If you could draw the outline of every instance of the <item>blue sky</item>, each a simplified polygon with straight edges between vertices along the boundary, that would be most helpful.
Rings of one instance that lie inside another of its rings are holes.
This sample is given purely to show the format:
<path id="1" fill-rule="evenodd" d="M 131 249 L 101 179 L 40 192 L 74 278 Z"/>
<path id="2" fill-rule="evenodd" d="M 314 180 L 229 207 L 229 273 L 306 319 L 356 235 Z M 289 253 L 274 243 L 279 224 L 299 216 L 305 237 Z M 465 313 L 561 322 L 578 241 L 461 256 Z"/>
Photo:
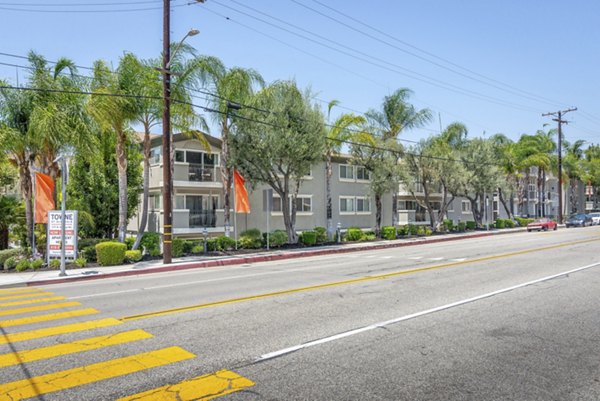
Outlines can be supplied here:
<path id="1" fill-rule="evenodd" d="M 202 32 L 186 41 L 201 53 L 219 57 L 226 65 L 254 68 L 269 82 L 279 79 L 295 79 L 301 87 L 311 87 L 324 109 L 330 99 L 341 101 L 339 112 L 363 112 L 371 108 L 380 108 L 383 97 L 404 86 L 414 91 L 412 101 L 418 108 L 431 108 L 436 118 L 426 127 L 403 133 L 403 139 L 414 140 L 429 136 L 455 120 L 465 123 L 473 137 L 501 132 L 516 140 L 521 133 L 533 133 L 547 123 L 551 129 L 556 123 L 540 114 L 576 106 L 579 110 L 566 115 L 570 123 L 564 129 L 566 140 L 582 139 L 592 143 L 600 143 L 600 51 L 599 2 L 588 0 L 557 1 L 553 0 L 504 1 L 456 0 L 385 1 L 327 0 L 208 0 L 203 4 L 188 0 L 172 0 L 172 42 L 181 39 L 191 27 Z M 64 55 L 82 66 L 91 66 L 96 59 L 103 59 L 116 66 L 124 52 L 132 52 L 142 58 L 157 58 L 162 48 L 162 0 L 156 0 L 5 0 L 0 0 L 0 63 L 26 65 L 25 61 L 5 54 L 25 56 L 32 49 L 52 61 Z M 0 64 L 0 77 L 15 82 L 18 69 L 21 84 L 27 70 Z"/>

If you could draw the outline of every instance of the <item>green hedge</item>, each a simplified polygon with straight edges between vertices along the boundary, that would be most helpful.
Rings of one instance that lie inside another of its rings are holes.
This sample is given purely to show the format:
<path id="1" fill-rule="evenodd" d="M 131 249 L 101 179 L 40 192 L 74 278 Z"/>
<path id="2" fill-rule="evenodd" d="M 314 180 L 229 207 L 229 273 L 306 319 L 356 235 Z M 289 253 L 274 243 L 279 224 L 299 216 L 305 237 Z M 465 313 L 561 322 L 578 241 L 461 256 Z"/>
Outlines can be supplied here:
<path id="1" fill-rule="evenodd" d="M 323 227 L 317 226 L 319 227 L 315 227 L 314 230 L 316 232 L 317 236 L 317 243 L 322 244 L 322 243 L 326 243 L 328 240 L 327 233 L 327 229 L 324 227 Z"/>
<path id="2" fill-rule="evenodd" d="M 396 238 L 396 230 L 394 226 L 383 226 L 381 230 L 381 237 L 384 239 L 388 240 L 392 240 Z"/>
<path id="3" fill-rule="evenodd" d="M 301 242 L 305 245 L 315 245 L 317 242 L 317 233 L 314 231 L 303 231 L 301 235 Z"/>
<path id="4" fill-rule="evenodd" d="M 515 219 L 519 224 L 519 226 L 524 227 L 528 226 L 526 225 L 534 221 L 536 220 L 532 218 L 527 218 L 515 217 Z"/>
<path id="5" fill-rule="evenodd" d="M 6 260 L 10 258 L 11 257 L 17 257 L 21 255 L 21 249 L 15 248 L 11 249 L 0 250 L 0 266 L 4 266 Z"/>
<path id="6" fill-rule="evenodd" d="M 31 263 L 31 267 L 33 270 L 37 270 L 41 268 L 44 264 L 44 260 L 39 258 L 38 259 L 34 259 Z"/>
<path id="7" fill-rule="evenodd" d="M 172 242 L 172 257 L 178 258 L 183 256 L 184 252 L 184 240 L 179 238 L 174 238 Z"/>
<path id="8" fill-rule="evenodd" d="M 7 258 L 4 263 L 3 266 L 4 266 L 4 270 L 10 270 L 15 269 L 16 266 L 18 262 L 18 257 L 16 256 L 12 256 L 8 258 Z"/>
<path id="9" fill-rule="evenodd" d="M 499 229 L 503 229 L 506 228 L 506 224 L 504 219 L 497 219 L 495 223 L 495 228 Z"/>
<path id="10" fill-rule="evenodd" d="M 474 221 L 467 221 L 466 224 L 466 228 L 469 230 L 475 230 L 476 228 L 476 222 Z"/>
<path id="11" fill-rule="evenodd" d="M 125 258 L 125 254 L 127 246 L 123 243 L 117 242 L 103 242 L 96 245 L 97 260 L 100 264 L 104 266 L 117 265 L 123 264 Z"/>
<path id="12" fill-rule="evenodd" d="M 460 232 L 464 232 L 466 230 L 467 226 L 468 225 L 464 222 L 459 222 L 457 225 L 457 230 Z"/>
<path id="13" fill-rule="evenodd" d="M 140 244 L 140 246 L 148 252 L 152 256 L 156 256 L 160 255 L 160 244 L 161 238 L 159 233 L 148 232 L 143 234 Z"/>
<path id="14" fill-rule="evenodd" d="M 269 234 L 269 246 L 272 247 L 279 247 L 284 245 L 287 244 L 288 240 L 287 232 L 283 230 L 276 230 Z"/>
<path id="15" fill-rule="evenodd" d="M 362 240 L 364 235 L 363 231 L 359 228 L 355 227 L 349 227 L 346 233 L 345 239 L 348 241 L 358 241 Z"/>
<path id="16" fill-rule="evenodd" d="M 454 222 L 451 220 L 447 219 L 443 221 L 443 226 L 444 226 L 446 231 L 453 231 L 454 227 Z"/>
<path id="17" fill-rule="evenodd" d="M 125 260 L 129 263 L 133 263 L 138 262 L 142 260 L 142 255 L 140 250 L 127 250 L 125 253 Z"/>
<path id="18" fill-rule="evenodd" d="M 240 235 L 240 240 L 238 245 L 243 248 L 248 249 L 260 249 L 263 245 L 263 235 L 259 229 L 250 229 L 243 231 Z"/>
<path id="19" fill-rule="evenodd" d="M 21 272 L 27 270 L 31 267 L 29 260 L 25 259 L 21 259 L 23 260 L 18 261 L 15 267 L 15 269 L 17 272 Z"/>

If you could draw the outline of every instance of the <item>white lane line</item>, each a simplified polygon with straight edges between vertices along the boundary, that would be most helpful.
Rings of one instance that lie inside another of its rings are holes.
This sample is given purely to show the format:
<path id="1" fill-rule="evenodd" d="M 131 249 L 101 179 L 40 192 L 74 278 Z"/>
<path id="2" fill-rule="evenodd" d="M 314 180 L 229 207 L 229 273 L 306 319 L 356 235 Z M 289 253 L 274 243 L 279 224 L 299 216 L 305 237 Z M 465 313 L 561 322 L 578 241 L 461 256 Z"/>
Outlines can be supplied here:
<path id="1" fill-rule="evenodd" d="M 393 257 L 391 256 L 382 256 L 381 259 L 390 259 Z"/>
<path id="2" fill-rule="evenodd" d="M 435 261 L 440 261 L 444 259 L 443 257 L 436 257 L 434 258 L 428 258 L 428 260 Z"/>
<path id="3" fill-rule="evenodd" d="M 450 261 L 455 262 L 462 262 L 468 260 L 465 258 L 458 258 L 456 259 L 450 259 Z"/>
<path id="4" fill-rule="evenodd" d="M 407 259 L 414 260 L 420 260 L 424 258 L 421 256 L 413 256 L 415 257 L 410 257 Z"/>
<path id="5" fill-rule="evenodd" d="M 600 265 L 600 262 L 592 264 L 556 274 L 544 277 L 498 290 L 433 308 L 385 321 L 377 323 L 327 337 L 261 355 L 256 361 L 262 361 L 275 358 L 284 355 L 297 351 L 326 343 L 338 340 L 355 335 L 408 320 L 459 306 L 477 301 L 511 291 L 535 284 L 595 267 Z"/>

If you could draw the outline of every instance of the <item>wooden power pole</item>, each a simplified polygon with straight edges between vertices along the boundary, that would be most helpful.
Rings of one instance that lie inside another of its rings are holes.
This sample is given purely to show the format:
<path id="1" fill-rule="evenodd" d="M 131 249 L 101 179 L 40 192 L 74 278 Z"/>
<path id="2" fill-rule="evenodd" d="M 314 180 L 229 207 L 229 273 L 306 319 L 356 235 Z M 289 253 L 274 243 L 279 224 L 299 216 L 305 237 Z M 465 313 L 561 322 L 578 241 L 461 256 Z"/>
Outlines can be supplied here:
<path id="1" fill-rule="evenodd" d="M 578 109 L 576 107 L 565 110 L 561 110 L 556 112 L 551 112 L 542 114 L 542 116 L 554 116 L 553 121 L 556 121 L 558 124 L 558 197 L 559 201 L 558 210 L 558 222 L 561 223 L 563 222 L 563 196 L 562 173 L 562 124 L 568 124 L 568 121 L 562 119 L 562 116 L 567 113 L 572 111 L 576 111 Z"/>

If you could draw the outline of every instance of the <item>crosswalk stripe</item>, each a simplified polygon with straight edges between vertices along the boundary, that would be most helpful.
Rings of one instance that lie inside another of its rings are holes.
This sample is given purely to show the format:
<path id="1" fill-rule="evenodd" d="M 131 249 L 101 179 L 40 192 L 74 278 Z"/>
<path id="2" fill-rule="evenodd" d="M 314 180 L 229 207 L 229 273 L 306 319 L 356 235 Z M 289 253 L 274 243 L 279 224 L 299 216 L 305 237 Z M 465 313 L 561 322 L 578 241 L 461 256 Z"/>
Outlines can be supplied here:
<path id="1" fill-rule="evenodd" d="M 106 319 L 102 319 L 83 322 L 33 330 L 14 333 L 3 333 L 0 337 L 0 344 L 15 343 L 41 338 L 83 331 L 118 325 L 123 323 L 122 321 L 112 318 L 108 318 Z"/>
<path id="2" fill-rule="evenodd" d="M 232 393 L 255 385 L 255 383 L 231 371 L 226 370 L 222 370 L 217 372 L 197 377 L 172 385 L 168 385 L 119 399 L 116 401 L 154 401 L 158 400 L 163 401 L 206 401 Z"/>
<path id="3" fill-rule="evenodd" d="M 0 316 L 4 316 L 8 315 L 33 312 L 55 309 L 78 306 L 82 304 L 79 302 L 62 302 L 64 303 L 59 303 L 35 306 L 19 308 L 14 309 L 0 310 Z"/>
<path id="4" fill-rule="evenodd" d="M 194 358 L 196 356 L 179 347 L 169 347 L 160 350 L 134 355 L 57 372 L 0 385 L 0 401 L 11 401 L 33 397 L 70 388 L 132 373 L 188 359 Z"/>
<path id="5" fill-rule="evenodd" d="M 56 320 L 67 318 L 99 313 L 97 310 L 89 308 L 66 312 L 62 312 L 51 314 L 41 315 L 29 317 L 0 321 L 0 327 L 10 327 L 20 325 L 31 324 L 41 322 Z"/>
<path id="6" fill-rule="evenodd" d="M 0 368 L 45 359 L 92 350 L 104 347 L 151 338 L 154 337 L 149 333 L 139 329 L 119 333 L 100 336 L 79 340 L 73 342 L 54 345 L 35 349 L 19 351 L 14 353 L 0 354 Z"/>
<path id="7" fill-rule="evenodd" d="M 34 297 L 45 296 L 54 295 L 54 293 L 50 292 L 34 292 L 36 293 L 26 294 L 20 294 L 16 295 L 4 296 L 0 297 L 0 301 L 11 300 L 16 299 L 29 298 Z M 6 294 L 1 294 L 4 295 L 8 295 Z"/>
<path id="8" fill-rule="evenodd" d="M 50 297 L 46 298 L 34 299 L 18 301 L 8 302 L 4 303 L 0 303 L 0 307 L 7 307 L 14 306 L 31 304 L 56 301 L 61 300 L 63 300 L 67 298 L 63 296 L 57 296 L 55 297 Z"/>
<path id="9" fill-rule="evenodd" d="M 23 293 L 35 292 L 39 292 L 42 291 L 41 289 L 29 287 L 21 287 L 17 288 L 0 289 L 0 295 L 7 295 Z"/>

